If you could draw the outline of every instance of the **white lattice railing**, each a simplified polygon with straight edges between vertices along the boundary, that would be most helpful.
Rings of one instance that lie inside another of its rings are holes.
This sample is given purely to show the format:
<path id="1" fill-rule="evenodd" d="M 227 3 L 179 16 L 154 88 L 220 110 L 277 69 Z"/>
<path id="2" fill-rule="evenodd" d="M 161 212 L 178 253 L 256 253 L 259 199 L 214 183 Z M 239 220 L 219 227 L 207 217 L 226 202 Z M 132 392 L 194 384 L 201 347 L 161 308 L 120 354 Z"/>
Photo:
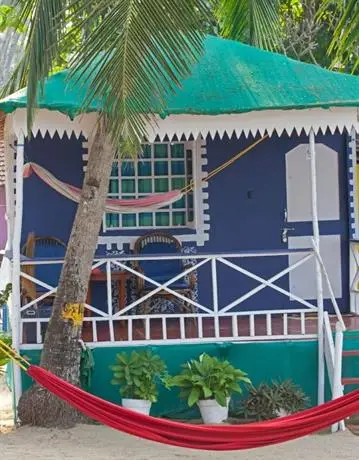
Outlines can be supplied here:
<path id="1" fill-rule="evenodd" d="M 317 337 L 317 330 L 308 330 L 307 318 L 317 312 L 317 306 L 274 283 L 314 257 L 316 252 L 308 248 L 300 250 L 266 251 L 211 254 L 175 254 L 136 256 L 126 255 L 94 260 L 93 268 L 104 268 L 106 288 L 106 312 L 95 305 L 86 304 L 87 315 L 84 319 L 84 339 L 98 346 L 143 344 L 144 343 L 192 342 L 230 340 L 273 340 Z M 48 297 L 55 294 L 57 288 L 22 271 L 21 276 L 47 290 L 36 299 L 21 306 L 21 327 L 22 347 L 41 347 L 48 318 L 37 317 L 38 305 Z M 112 287 L 114 272 L 124 271 L 153 285 L 153 289 L 141 297 L 130 300 L 119 310 L 114 309 Z M 221 264 L 236 272 L 258 282 L 257 286 L 228 303 L 221 305 L 220 300 L 220 291 L 226 287 L 219 284 L 218 269 Z M 180 274 L 161 284 L 145 275 L 135 268 L 134 262 L 146 260 L 157 261 L 183 258 L 189 266 Z M 200 270 L 205 265 L 210 267 L 210 281 L 206 287 L 211 290 L 210 302 L 205 304 L 199 299 L 191 298 L 171 288 L 172 284 L 180 279 Z M 241 304 L 267 287 L 297 302 L 300 308 L 256 311 L 240 311 Z M 294 253 L 302 257 L 267 280 L 240 266 L 241 260 L 248 258 L 261 258 L 290 256 Z M 166 293 L 186 307 L 186 312 L 146 314 L 138 313 L 137 308 L 160 293 Z M 22 266 L 36 265 L 62 264 L 64 260 L 56 259 L 22 261 Z M 32 332 L 32 340 L 28 339 L 30 328 Z"/>

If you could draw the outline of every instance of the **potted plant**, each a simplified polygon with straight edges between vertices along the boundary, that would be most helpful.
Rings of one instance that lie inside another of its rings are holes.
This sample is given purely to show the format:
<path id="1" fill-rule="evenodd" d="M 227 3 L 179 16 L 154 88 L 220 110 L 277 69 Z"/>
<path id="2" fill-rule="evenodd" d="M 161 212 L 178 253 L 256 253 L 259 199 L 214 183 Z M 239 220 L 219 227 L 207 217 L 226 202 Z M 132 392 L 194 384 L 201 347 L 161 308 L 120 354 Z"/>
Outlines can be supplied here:
<path id="1" fill-rule="evenodd" d="M 270 384 L 262 383 L 256 388 L 251 388 L 247 399 L 242 404 L 242 413 L 244 413 L 245 417 L 257 420 L 267 420 L 292 414 L 305 409 L 309 404 L 309 399 L 299 386 L 295 385 L 290 379 L 282 382 L 278 382 L 274 381 Z"/>
<path id="2" fill-rule="evenodd" d="M 199 408 L 204 424 L 214 424 L 224 422 L 228 417 L 228 408 L 230 399 L 233 392 L 242 392 L 241 383 L 250 384 L 250 380 L 245 372 L 235 368 L 227 361 L 212 357 L 206 354 L 202 354 L 198 360 L 192 360 L 183 365 L 183 370 L 178 376 L 170 377 L 167 381 L 167 386 L 171 387 L 176 386 L 181 389 L 180 396 L 188 401 L 189 408 L 197 404 Z"/>
<path id="3" fill-rule="evenodd" d="M 122 405 L 127 408 L 144 414 L 149 415 L 152 403 L 157 401 L 158 393 L 158 383 L 162 381 L 166 369 L 166 365 L 159 357 L 148 350 L 143 351 L 135 351 L 130 354 L 126 353 L 121 353 L 116 355 L 116 364 L 110 367 L 113 372 L 113 377 L 111 384 L 116 385 L 120 385 L 120 394 L 122 398 Z"/>

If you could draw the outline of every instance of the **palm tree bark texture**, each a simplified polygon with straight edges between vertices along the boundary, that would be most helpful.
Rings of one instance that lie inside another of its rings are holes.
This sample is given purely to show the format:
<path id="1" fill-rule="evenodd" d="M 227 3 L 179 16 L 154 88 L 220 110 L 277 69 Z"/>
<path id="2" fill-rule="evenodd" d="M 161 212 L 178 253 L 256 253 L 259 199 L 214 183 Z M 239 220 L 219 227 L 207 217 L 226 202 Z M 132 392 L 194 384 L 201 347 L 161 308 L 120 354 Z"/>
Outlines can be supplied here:
<path id="1" fill-rule="evenodd" d="M 81 347 L 79 343 L 82 331 L 82 324 L 81 317 L 86 299 L 89 281 L 106 199 L 110 174 L 114 155 L 114 149 L 106 133 L 104 123 L 99 123 L 90 149 L 88 162 L 83 185 L 81 198 L 75 218 L 60 279 L 51 317 L 46 334 L 42 352 L 40 365 L 51 372 L 75 385 L 79 384 L 79 377 Z M 68 405 L 36 384 L 21 396 L 18 407 L 18 415 L 22 423 L 47 427 L 53 426 L 67 428 L 73 426 L 80 419 L 80 415 Z M 80 322 L 69 314 L 69 305 L 79 304 Z"/>

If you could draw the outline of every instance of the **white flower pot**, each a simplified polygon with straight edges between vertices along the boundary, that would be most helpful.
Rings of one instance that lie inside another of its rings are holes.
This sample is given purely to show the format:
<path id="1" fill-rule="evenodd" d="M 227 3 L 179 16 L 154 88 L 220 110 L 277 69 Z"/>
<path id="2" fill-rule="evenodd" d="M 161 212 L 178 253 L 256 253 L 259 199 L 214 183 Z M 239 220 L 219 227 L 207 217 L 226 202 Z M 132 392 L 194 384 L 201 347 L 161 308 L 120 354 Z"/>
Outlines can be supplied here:
<path id="1" fill-rule="evenodd" d="M 290 413 L 281 408 L 280 409 L 276 411 L 276 414 L 278 418 L 286 417 L 287 416 L 291 415 Z"/>
<path id="2" fill-rule="evenodd" d="M 122 406 L 128 409 L 129 409 L 149 416 L 152 403 L 151 401 L 136 399 L 123 398 L 122 401 Z"/>
<path id="3" fill-rule="evenodd" d="M 227 398 L 227 403 L 226 407 L 220 406 L 216 400 L 202 400 L 198 402 L 198 404 L 202 418 L 202 419 L 205 424 L 218 424 L 228 419 L 229 404 L 230 398 Z"/>

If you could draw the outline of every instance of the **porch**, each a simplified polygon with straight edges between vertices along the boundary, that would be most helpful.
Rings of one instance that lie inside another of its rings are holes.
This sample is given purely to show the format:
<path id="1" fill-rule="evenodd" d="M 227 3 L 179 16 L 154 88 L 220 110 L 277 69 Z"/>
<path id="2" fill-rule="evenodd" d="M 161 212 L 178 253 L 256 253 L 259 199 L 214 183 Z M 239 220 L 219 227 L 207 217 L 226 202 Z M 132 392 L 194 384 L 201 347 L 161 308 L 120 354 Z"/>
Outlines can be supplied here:
<path id="1" fill-rule="evenodd" d="M 317 260 L 322 268 L 324 282 L 330 293 L 330 298 L 337 315 L 341 317 L 326 271 L 319 254 L 313 248 L 302 249 L 223 253 L 133 255 L 129 254 L 94 259 L 93 273 L 103 272 L 101 277 L 95 276 L 96 281 L 100 280 L 106 293 L 101 302 L 87 302 L 85 308 L 83 330 L 83 340 L 93 346 L 124 346 L 154 344 L 195 343 L 229 341 L 262 341 L 316 339 L 318 335 L 317 305 L 294 294 L 280 285 L 280 281 L 287 278 L 292 272 Z M 41 348 L 51 311 L 42 308 L 56 293 L 57 287 L 26 273 L 26 266 L 61 266 L 64 260 L 53 258 L 24 258 L 21 262 L 21 277 L 41 287 L 46 292 L 21 306 L 20 347 L 24 349 Z M 187 269 L 161 284 L 135 268 L 139 262 L 144 261 L 158 264 L 167 260 L 185 260 Z M 222 292 L 229 287 L 220 274 L 223 267 L 230 270 L 236 275 L 255 281 L 255 286 L 228 302 L 223 302 Z M 274 291 L 286 300 L 290 307 L 255 310 L 249 310 L 246 301 L 264 291 Z M 245 268 L 246 261 L 253 260 L 257 266 L 269 259 L 287 258 L 287 266 L 269 278 L 265 278 Z M 206 291 L 207 295 L 187 297 L 171 287 L 178 281 L 194 274 L 199 281 L 197 289 Z M 120 284 L 120 290 L 116 289 L 119 274 L 129 283 L 141 279 L 154 287 L 140 297 L 134 297 L 121 291 L 127 283 Z M 168 299 L 179 308 L 175 309 L 151 309 L 151 301 L 158 297 Z"/>

